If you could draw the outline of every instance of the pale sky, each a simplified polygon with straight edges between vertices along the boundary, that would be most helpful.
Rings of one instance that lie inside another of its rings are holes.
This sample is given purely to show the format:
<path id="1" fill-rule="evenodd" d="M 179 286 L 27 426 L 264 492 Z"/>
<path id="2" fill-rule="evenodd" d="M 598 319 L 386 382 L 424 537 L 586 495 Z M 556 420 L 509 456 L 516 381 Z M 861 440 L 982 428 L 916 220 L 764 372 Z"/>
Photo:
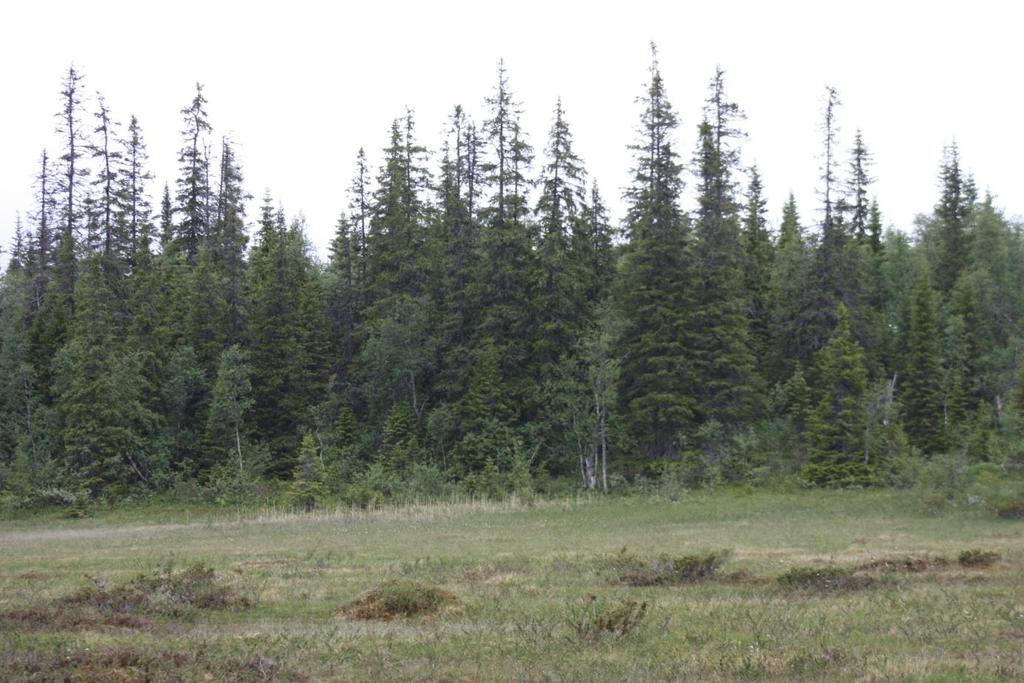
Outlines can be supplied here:
<path id="1" fill-rule="evenodd" d="M 826 84 L 838 88 L 843 105 L 838 114 L 843 160 L 858 127 L 876 159 L 874 188 L 888 225 L 910 231 L 915 213 L 929 212 L 938 197 L 936 176 L 943 146 L 957 139 L 965 166 L 1010 217 L 1024 215 L 1024 153 L 1021 36 L 1024 10 L 1015 2 L 641 2 L 416 2 L 336 3 L 314 2 L 57 2 L 7 3 L 0 28 L 0 121 L 0 245 L 9 245 L 17 212 L 32 211 L 32 182 L 41 149 L 60 150 L 54 131 L 62 77 L 72 62 L 83 74 L 87 93 L 103 92 L 115 121 L 137 115 L 150 151 L 155 205 L 165 181 L 173 185 L 182 124 L 179 110 L 192 99 L 196 81 L 204 83 L 214 144 L 225 134 L 235 140 L 248 191 L 259 199 L 267 188 L 291 215 L 302 211 L 322 256 L 344 206 L 357 149 L 364 145 L 375 167 L 392 121 L 409 106 L 415 111 L 420 141 L 436 151 L 447 116 L 458 103 L 479 121 L 495 83 L 496 62 L 503 57 L 539 162 L 557 97 L 561 96 L 578 152 L 619 218 L 622 212 L 621 191 L 629 182 L 630 155 L 652 40 L 658 44 L 662 76 L 681 123 L 676 147 L 689 162 L 708 82 L 717 63 L 725 69 L 727 92 L 747 113 L 744 161 L 760 166 L 774 224 L 788 192 L 795 192 L 805 224 L 816 218 L 822 104 Z"/>

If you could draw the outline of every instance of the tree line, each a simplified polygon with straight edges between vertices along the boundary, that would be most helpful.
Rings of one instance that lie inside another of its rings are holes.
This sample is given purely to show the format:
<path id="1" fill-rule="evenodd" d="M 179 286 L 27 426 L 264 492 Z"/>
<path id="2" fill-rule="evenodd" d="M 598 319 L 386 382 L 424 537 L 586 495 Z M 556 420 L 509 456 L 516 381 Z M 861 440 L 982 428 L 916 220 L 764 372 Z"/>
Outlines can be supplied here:
<path id="1" fill-rule="evenodd" d="M 183 110 L 177 179 L 154 197 L 141 123 L 118 124 L 101 96 L 87 97 L 82 74 L 70 67 L 62 81 L 57 118 L 60 149 L 40 153 L 32 206 L 18 222 L 0 287 L 0 490 L 12 501 L 52 488 L 111 499 L 190 484 L 220 487 L 287 480 L 313 497 L 363 481 L 374 496 L 423 482 L 453 482 L 482 495 L 552 477 L 593 489 L 669 473 L 692 485 L 789 475 L 815 486 L 886 485 L 900 462 L 953 452 L 972 462 L 1021 462 L 1021 322 L 1024 317 L 1024 242 L 1020 225 L 1009 222 L 963 167 L 955 144 L 943 152 L 935 207 L 919 217 L 913 234 L 883 229 L 882 211 L 872 196 L 872 155 L 859 131 L 850 150 L 838 144 L 839 94 L 827 89 L 821 126 L 820 205 L 800 211 L 792 194 L 773 221 L 757 168 L 742 165 L 744 111 L 728 95 L 724 70 L 716 69 L 689 150 L 652 50 L 621 225 L 613 225 L 601 193 L 574 151 L 569 115 L 558 102 L 541 152 L 531 145 L 503 64 L 480 122 L 455 106 L 439 148 L 430 153 L 418 138 L 411 110 L 394 119 L 378 169 L 359 150 L 326 262 L 316 257 L 301 218 L 290 219 L 268 194 L 251 220 L 242 170 L 230 138 L 214 139 L 202 86 Z M 696 206 L 684 207 L 685 185 L 695 187 Z"/>

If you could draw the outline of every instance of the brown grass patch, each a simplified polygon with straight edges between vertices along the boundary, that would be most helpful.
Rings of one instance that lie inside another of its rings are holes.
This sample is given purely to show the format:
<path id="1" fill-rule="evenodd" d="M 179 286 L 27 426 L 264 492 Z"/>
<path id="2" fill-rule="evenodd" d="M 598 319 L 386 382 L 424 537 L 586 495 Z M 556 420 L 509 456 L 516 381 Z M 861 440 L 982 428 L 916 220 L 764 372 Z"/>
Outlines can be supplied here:
<path id="1" fill-rule="evenodd" d="M 721 577 L 721 581 L 729 584 L 738 585 L 747 585 L 756 586 L 768 584 L 772 582 L 772 578 L 761 576 L 757 576 L 746 570 L 737 570 L 726 574 Z"/>
<path id="2" fill-rule="evenodd" d="M 493 585 L 507 583 L 515 580 L 522 573 L 499 568 L 494 565 L 482 565 L 465 571 L 458 581 L 459 583 Z"/>
<path id="3" fill-rule="evenodd" d="M 33 581 L 44 580 L 49 578 L 49 575 L 40 571 L 30 570 L 15 575 L 15 578 L 22 580 Z"/>
<path id="4" fill-rule="evenodd" d="M 0 623 L 12 625 L 22 630 L 54 632 L 84 630 L 123 629 L 143 629 L 149 626 L 151 622 L 137 616 L 123 613 L 107 613 L 94 609 L 71 609 L 55 607 L 36 607 L 38 608 L 16 609 L 0 613 Z"/>
<path id="5" fill-rule="evenodd" d="M 4 663 L 3 671 L 15 673 L 20 680 L 71 681 L 89 683 L 108 683 L 112 681 L 249 681 L 253 682 L 286 681 L 303 682 L 309 678 L 299 673 L 285 671 L 277 660 L 263 655 L 237 659 L 219 657 L 207 651 L 204 645 L 192 652 L 159 650 L 149 651 L 120 647 L 108 647 L 93 651 L 86 649 L 63 655 L 33 652 Z"/>
<path id="6" fill-rule="evenodd" d="M 18 664 L 29 680 L 55 680 L 93 682 L 126 681 L 177 680 L 181 678 L 180 670 L 188 665 L 191 658 L 188 653 L 160 651 L 150 653 L 124 648 L 111 647 L 93 652 L 85 650 L 66 655 L 46 655 L 30 654 L 23 656 Z"/>
<path id="7" fill-rule="evenodd" d="M 401 617 L 405 618 L 434 615 L 445 609 L 452 609 L 459 605 L 458 598 L 450 592 L 437 588 L 406 580 L 392 580 L 380 584 L 347 605 L 343 613 L 347 618 L 361 620 L 389 620 Z"/>

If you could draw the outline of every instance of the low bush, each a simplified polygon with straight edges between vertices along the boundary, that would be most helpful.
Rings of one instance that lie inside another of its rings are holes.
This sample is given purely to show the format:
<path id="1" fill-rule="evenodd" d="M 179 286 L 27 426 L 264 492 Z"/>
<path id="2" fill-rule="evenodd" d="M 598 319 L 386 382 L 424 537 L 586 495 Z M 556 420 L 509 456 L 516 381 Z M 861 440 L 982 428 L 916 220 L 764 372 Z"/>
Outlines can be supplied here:
<path id="1" fill-rule="evenodd" d="M 949 560 L 941 556 L 921 555 L 907 555 L 902 556 L 882 558 L 862 564 L 856 569 L 860 571 L 867 571 L 878 570 L 890 572 L 919 573 L 935 569 L 940 569 L 949 565 Z"/>
<path id="2" fill-rule="evenodd" d="M 344 613 L 349 619 L 370 620 L 388 620 L 400 617 L 411 617 L 434 614 L 445 608 L 452 607 L 458 604 L 458 600 L 453 593 L 407 580 L 392 580 L 380 584 L 345 607 Z"/>
<path id="3" fill-rule="evenodd" d="M 727 549 L 700 554 L 673 556 L 662 554 L 653 558 L 642 557 L 629 552 L 625 547 L 618 553 L 604 562 L 617 572 L 617 582 L 633 586 L 675 585 L 700 582 L 714 578 L 731 554 Z"/>
<path id="4" fill-rule="evenodd" d="M 999 560 L 1000 556 L 998 553 L 981 549 L 969 549 L 962 552 L 958 555 L 958 562 L 962 567 L 981 568 L 991 566 Z"/>
<path id="5" fill-rule="evenodd" d="M 61 602 L 64 607 L 85 607 L 95 609 L 103 613 L 146 614 L 177 616 L 194 609 L 224 610 L 245 608 L 251 606 L 251 601 L 219 582 L 213 569 L 201 563 L 196 563 L 177 573 L 169 566 L 159 568 L 153 575 L 141 575 L 123 584 L 109 588 L 98 582 L 65 598 Z"/>
<path id="6" fill-rule="evenodd" d="M 996 504 L 995 507 L 996 514 L 1001 518 L 1006 519 L 1024 519 L 1024 498 L 1018 498 Z"/>
<path id="7" fill-rule="evenodd" d="M 617 638 L 624 638 L 636 635 L 649 615 L 649 603 L 632 600 L 619 600 L 615 601 L 600 599 L 594 595 L 589 595 L 582 603 L 571 607 L 567 619 L 571 631 L 576 640 L 582 642 L 592 642 L 606 637 Z"/>
<path id="8" fill-rule="evenodd" d="M 854 568 L 830 565 L 822 567 L 794 567 L 778 577 L 777 581 L 782 587 L 787 589 L 820 591 L 825 592 L 858 590 L 873 586 L 877 582 L 874 577 L 855 574 Z"/>

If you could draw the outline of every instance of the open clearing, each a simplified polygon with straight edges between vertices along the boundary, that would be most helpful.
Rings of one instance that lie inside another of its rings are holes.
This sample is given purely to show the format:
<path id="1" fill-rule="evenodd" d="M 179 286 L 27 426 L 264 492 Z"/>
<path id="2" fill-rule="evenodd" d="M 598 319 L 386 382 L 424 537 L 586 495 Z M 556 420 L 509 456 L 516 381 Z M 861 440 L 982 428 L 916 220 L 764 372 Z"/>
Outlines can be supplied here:
<path id="1" fill-rule="evenodd" d="M 392 510 L 291 515 L 143 508 L 82 520 L 28 519 L 0 524 L 0 680 L 609 680 L 1024 680 L 1024 522 L 1000 520 L 978 509 L 925 517 L 901 492 L 820 492 L 694 494 L 680 501 L 611 497 L 560 502 L 429 505 Z M 680 556 L 704 557 L 721 550 L 731 551 L 696 570 Z M 969 548 L 984 553 L 958 559 Z"/>

